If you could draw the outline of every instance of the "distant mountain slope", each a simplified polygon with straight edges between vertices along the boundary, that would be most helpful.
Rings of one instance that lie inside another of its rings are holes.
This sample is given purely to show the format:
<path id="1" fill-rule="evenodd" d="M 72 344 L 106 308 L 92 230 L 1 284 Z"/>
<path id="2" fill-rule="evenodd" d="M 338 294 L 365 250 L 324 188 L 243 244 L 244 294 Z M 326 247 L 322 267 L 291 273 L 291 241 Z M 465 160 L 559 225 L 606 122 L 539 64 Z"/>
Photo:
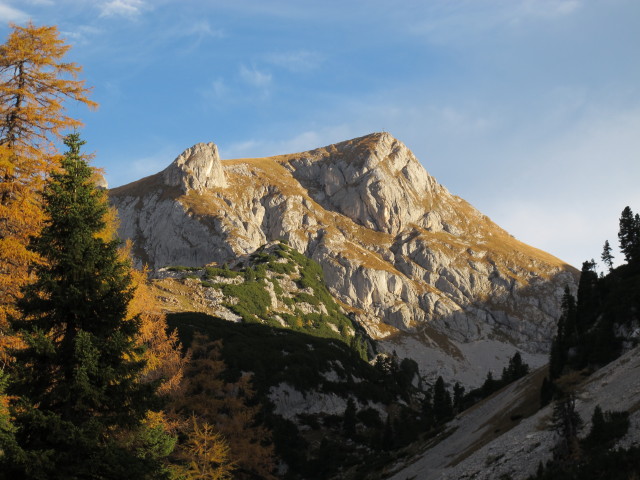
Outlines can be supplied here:
<path id="1" fill-rule="evenodd" d="M 439 479 L 458 479 L 491 480 L 501 478 L 524 479 L 535 473 L 539 463 L 552 459 L 552 450 L 557 438 L 551 427 L 553 405 L 549 405 L 526 419 L 521 418 L 536 410 L 539 399 L 539 388 L 545 371 L 538 371 L 511 385 L 465 412 L 447 426 L 454 432 L 448 438 L 410 461 L 404 466 L 396 466 L 395 472 L 382 477 L 392 480 L 402 480 L 413 478 L 422 480 Z M 617 445 L 626 448 L 638 444 L 640 437 L 640 385 L 637 374 L 640 364 L 640 348 L 636 347 L 582 381 L 575 390 L 576 396 L 576 409 L 584 423 L 580 437 L 584 437 L 589 432 L 591 417 L 597 404 L 604 410 L 626 411 L 630 413 L 630 429 Z"/>
<path id="2" fill-rule="evenodd" d="M 331 293 L 348 308 L 381 348 L 417 359 L 423 372 L 457 378 L 467 385 L 480 383 L 488 368 L 501 370 L 515 350 L 519 349 L 532 367 L 543 363 L 559 312 L 560 299 L 565 286 L 575 287 L 576 271 L 553 256 L 519 242 L 459 197 L 453 196 L 424 170 L 409 148 L 387 133 L 378 133 L 306 152 L 265 158 L 220 161 L 215 144 L 199 144 L 185 151 L 165 171 L 110 191 L 110 199 L 119 210 L 122 237 L 133 239 L 136 258 L 156 269 L 168 265 L 200 266 L 209 263 L 232 263 L 269 242 L 281 239 L 320 264 Z"/>

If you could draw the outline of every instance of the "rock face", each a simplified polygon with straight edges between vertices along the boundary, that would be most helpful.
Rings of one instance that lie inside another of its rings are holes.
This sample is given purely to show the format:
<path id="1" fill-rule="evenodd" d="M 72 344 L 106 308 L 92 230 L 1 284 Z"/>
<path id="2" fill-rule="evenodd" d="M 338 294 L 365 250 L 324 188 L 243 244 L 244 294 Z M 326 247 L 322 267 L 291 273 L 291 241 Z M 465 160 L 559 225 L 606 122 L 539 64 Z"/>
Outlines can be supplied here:
<path id="1" fill-rule="evenodd" d="M 223 188 L 227 186 L 226 180 L 216 145 L 212 143 L 199 143 L 186 150 L 166 169 L 162 173 L 162 177 L 166 186 L 172 186 L 179 187 L 184 194 L 192 190 L 201 192 L 207 189 L 220 187 Z"/>
<path id="2" fill-rule="evenodd" d="M 306 152 L 267 158 L 220 161 L 214 144 L 200 144 L 186 151 L 163 172 L 110 191 L 111 202 L 119 209 L 122 236 L 134 240 L 136 258 L 155 269 L 168 265 L 200 266 L 210 262 L 229 263 L 279 238 L 322 265 L 326 282 L 332 292 L 367 330 L 383 349 L 416 359 L 424 372 L 455 378 L 468 385 L 478 385 L 491 367 L 497 374 L 517 348 L 532 367 L 544 362 L 559 312 L 560 297 L 566 284 L 574 289 L 576 271 L 553 256 L 519 242 L 459 197 L 452 195 L 430 175 L 404 144 L 387 133 L 378 133 Z"/>

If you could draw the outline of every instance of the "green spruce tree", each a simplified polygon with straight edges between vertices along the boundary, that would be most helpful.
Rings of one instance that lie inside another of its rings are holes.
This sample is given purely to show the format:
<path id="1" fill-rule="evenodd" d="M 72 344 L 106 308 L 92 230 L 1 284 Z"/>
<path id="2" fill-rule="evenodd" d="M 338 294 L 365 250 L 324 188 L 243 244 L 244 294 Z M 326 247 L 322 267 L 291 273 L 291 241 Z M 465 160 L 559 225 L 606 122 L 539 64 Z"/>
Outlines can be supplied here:
<path id="1" fill-rule="evenodd" d="M 562 300 L 561 305 L 564 329 L 562 333 L 563 343 L 563 347 L 566 352 L 577 344 L 578 340 L 577 313 L 576 300 L 567 286 L 565 289 Z"/>
<path id="2" fill-rule="evenodd" d="M 575 407 L 575 395 L 572 393 L 565 398 L 556 402 L 554 406 L 552 421 L 553 428 L 559 435 L 559 440 L 555 448 L 555 454 L 556 458 L 565 459 L 577 459 L 580 454 L 580 447 L 578 439 L 578 433 L 582 425 L 582 421 Z"/>
<path id="3" fill-rule="evenodd" d="M 618 238 L 619 236 L 620 249 L 624 255 L 626 262 L 632 264 L 640 261 L 640 216 L 636 214 L 635 217 L 629 206 L 626 206 L 621 215 L 619 222 L 619 229 Z"/>
<path id="4" fill-rule="evenodd" d="M 80 153 L 83 143 L 75 132 L 66 138 L 65 143 L 69 149 L 62 161 L 62 170 L 52 175 L 43 192 L 44 209 L 48 218 L 40 236 L 33 239 L 30 247 L 46 261 L 34 266 L 36 281 L 25 290 L 24 299 L 18 304 L 22 315 L 12 321 L 13 328 L 18 331 L 27 348 L 16 351 L 8 393 L 19 399 L 11 405 L 11 413 L 16 427 L 15 442 L 0 459 L 0 477 L 44 479 L 158 479 L 166 476 L 160 460 L 170 452 L 174 442 L 159 429 L 145 427 L 145 417 L 158 403 L 155 384 L 138 382 L 144 365 L 134 340 L 139 328 L 139 320 L 126 320 L 127 307 L 132 295 L 129 266 L 118 257 L 118 240 L 105 241 L 101 237 L 108 208 L 104 193 L 97 189 L 92 179 L 93 171 Z"/>
<path id="5" fill-rule="evenodd" d="M 603 251 L 601 255 L 601 258 L 604 263 L 608 268 L 610 273 L 613 269 L 613 262 L 614 256 L 613 256 L 611 247 L 607 239 L 603 247 Z"/>
<path id="6" fill-rule="evenodd" d="M 549 367 L 551 380 L 558 378 L 562 373 L 568 362 L 568 352 L 570 348 L 574 346 L 577 338 L 576 323 L 576 302 L 568 287 L 565 287 L 564 293 L 562 298 L 561 307 L 562 312 L 558 322 L 558 326 L 557 333 L 552 342 Z"/>
<path id="7" fill-rule="evenodd" d="M 436 423 L 441 424 L 450 420 L 453 416 L 453 406 L 451 396 L 444 383 L 443 377 L 439 376 L 434 386 L 433 393 L 433 411 Z"/>
<path id="8" fill-rule="evenodd" d="M 576 309 L 576 330 L 581 338 L 592 326 L 596 320 L 600 305 L 600 295 L 598 285 L 598 276 L 595 268 L 596 264 L 594 260 L 583 262 L 580 278 L 578 286 Z"/>
<path id="9" fill-rule="evenodd" d="M 465 387 L 456 382 L 453 388 L 453 405 L 454 413 L 461 413 L 464 409 L 464 401 Z"/>
<path id="10" fill-rule="evenodd" d="M 522 359 L 520 352 L 517 352 L 510 358 L 508 366 L 504 368 L 501 379 L 501 383 L 505 385 L 515 381 L 523 377 L 529 373 L 529 366 Z"/>

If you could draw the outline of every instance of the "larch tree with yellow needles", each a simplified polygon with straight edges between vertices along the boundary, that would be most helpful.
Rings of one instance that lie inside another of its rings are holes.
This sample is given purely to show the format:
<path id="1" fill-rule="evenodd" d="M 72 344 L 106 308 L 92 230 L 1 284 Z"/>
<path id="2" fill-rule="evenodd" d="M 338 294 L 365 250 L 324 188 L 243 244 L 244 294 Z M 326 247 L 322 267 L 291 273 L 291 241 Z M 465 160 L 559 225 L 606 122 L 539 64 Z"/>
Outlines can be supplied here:
<path id="1" fill-rule="evenodd" d="M 70 47 L 60 37 L 57 26 L 36 26 L 30 23 L 25 26 L 11 25 L 12 30 L 6 42 L 0 46 L 0 362 L 7 360 L 2 357 L 3 345 L 8 339 L 4 334 L 9 316 L 16 314 L 16 303 L 22 288 L 28 281 L 28 265 L 37 259 L 37 253 L 27 249 L 29 237 L 38 233 L 44 218 L 38 193 L 42 189 L 44 180 L 56 167 L 58 163 L 54 141 L 61 138 L 67 130 L 80 126 L 81 122 L 65 114 L 65 102 L 76 101 L 95 109 L 98 105 L 88 98 L 90 90 L 78 76 L 82 68 L 74 63 L 65 62 L 64 58 Z"/>

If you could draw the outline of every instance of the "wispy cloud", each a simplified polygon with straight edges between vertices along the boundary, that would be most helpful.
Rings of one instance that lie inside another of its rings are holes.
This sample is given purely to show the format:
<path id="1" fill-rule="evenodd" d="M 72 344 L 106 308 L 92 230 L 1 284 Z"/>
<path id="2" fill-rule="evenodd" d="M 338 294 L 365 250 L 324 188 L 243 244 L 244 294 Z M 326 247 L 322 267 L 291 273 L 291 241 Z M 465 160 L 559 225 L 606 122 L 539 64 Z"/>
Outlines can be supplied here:
<path id="1" fill-rule="evenodd" d="M 31 5 L 42 6 L 53 6 L 55 1 L 51 0 L 22 0 L 23 2 Z"/>
<path id="2" fill-rule="evenodd" d="M 352 127 L 347 125 L 334 125 L 312 130 L 306 130 L 290 137 L 270 140 L 260 139 L 249 139 L 234 143 L 225 146 L 221 146 L 221 156 L 224 158 L 238 158 L 271 156 L 281 154 L 299 152 L 309 150 L 341 141 L 357 136 L 361 132 L 355 133 Z"/>
<path id="3" fill-rule="evenodd" d="M 145 2 L 141 0 L 110 0 L 100 6 L 101 12 L 101 16 L 108 17 L 118 16 L 129 17 L 137 17 L 145 6 Z"/>
<path id="4" fill-rule="evenodd" d="M 0 2 L 0 21 L 5 23 L 10 22 L 14 22 L 19 23 L 27 21 L 30 17 L 27 13 L 19 9 L 13 7 L 5 3 Z"/>
<path id="5" fill-rule="evenodd" d="M 535 17 L 553 18 L 565 16 L 574 13 L 582 6 L 582 2 L 578 0 L 525 0 L 519 3 L 514 2 L 515 7 L 511 14 L 516 18 Z"/>
<path id="6" fill-rule="evenodd" d="M 420 10 L 415 18 L 409 19 L 407 31 L 413 34 L 423 36 L 436 43 L 459 43 L 483 34 L 495 35 L 498 30 L 520 27 L 530 21 L 559 19 L 575 13 L 582 7 L 582 2 L 578 0 L 517 0 L 506 2 L 480 2 L 476 0 L 467 0 L 460 2 L 436 2 Z"/>
<path id="7" fill-rule="evenodd" d="M 199 20 L 194 23 L 185 29 L 183 33 L 190 35 L 194 35 L 200 37 L 210 37 L 223 38 L 225 35 L 223 30 L 212 27 L 210 23 L 206 20 Z"/>
<path id="8" fill-rule="evenodd" d="M 229 89 L 224 79 L 219 77 L 210 82 L 210 84 L 205 88 L 201 90 L 201 94 L 205 99 L 217 101 L 226 97 L 229 93 Z"/>
<path id="9" fill-rule="evenodd" d="M 296 73 L 309 71 L 317 69 L 324 60 L 324 56 L 317 52 L 302 50 L 297 51 L 272 53 L 265 56 L 265 60 L 269 63 Z"/>
<path id="10" fill-rule="evenodd" d="M 75 30 L 69 31 L 63 31 L 62 34 L 65 38 L 72 40 L 74 44 L 87 44 L 91 38 L 104 32 L 102 30 L 94 26 L 86 25 L 78 25 Z"/>
<path id="11" fill-rule="evenodd" d="M 272 74 L 258 70 L 255 66 L 250 67 L 250 68 L 245 65 L 241 65 L 239 73 L 242 80 L 246 83 L 257 88 L 266 89 L 271 84 L 272 80 Z"/>

